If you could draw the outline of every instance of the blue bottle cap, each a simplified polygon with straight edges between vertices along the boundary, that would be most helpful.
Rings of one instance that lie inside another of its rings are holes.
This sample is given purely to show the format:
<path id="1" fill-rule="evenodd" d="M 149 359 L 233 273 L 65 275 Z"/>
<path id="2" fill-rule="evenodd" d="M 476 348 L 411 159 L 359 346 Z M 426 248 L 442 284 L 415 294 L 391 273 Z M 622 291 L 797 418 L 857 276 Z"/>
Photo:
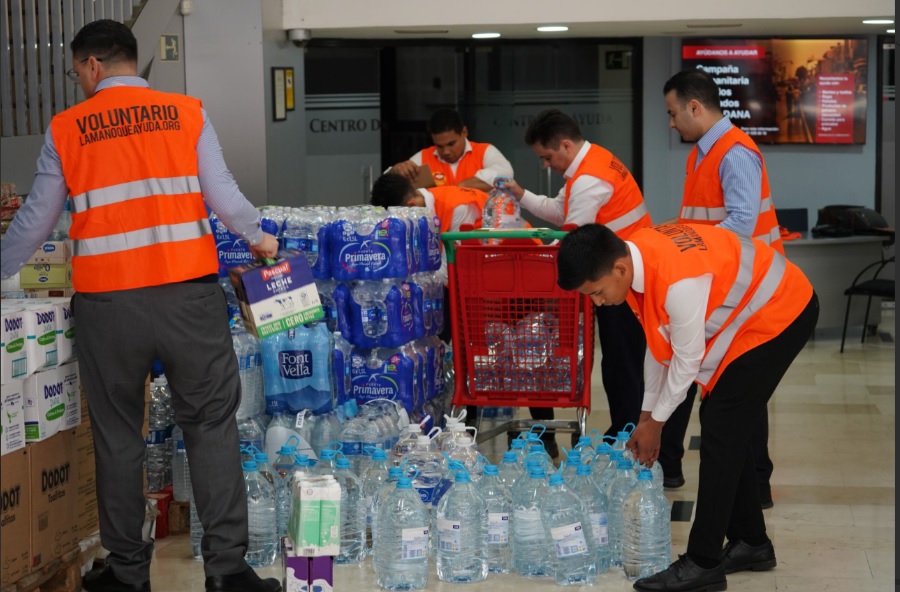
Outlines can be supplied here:
<path id="1" fill-rule="evenodd" d="M 469 474 L 466 470 L 462 470 L 455 473 L 455 483 L 471 483 L 471 479 Z"/>
<path id="2" fill-rule="evenodd" d="M 510 448 L 513 449 L 524 449 L 525 445 L 525 441 L 521 439 L 518 438 L 511 441 Z"/>
<path id="3" fill-rule="evenodd" d="M 267 464 L 268 462 L 268 457 L 266 453 L 264 452 L 258 452 L 254 454 L 254 460 L 259 464 Z"/>
<path id="4" fill-rule="evenodd" d="M 296 450 L 296 446 L 282 445 L 278 452 L 278 456 L 292 456 Z"/>
<path id="5" fill-rule="evenodd" d="M 343 456 L 336 458 L 335 464 L 335 468 L 340 469 L 349 469 L 351 466 L 350 460 Z"/>
<path id="6" fill-rule="evenodd" d="M 248 461 L 242 461 L 242 467 L 244 471 L 254 471 L 254 472 L 258 470 L 258 466 L 256 462 L 252 460 Z"/>
<path id="7" fill-rule="evenodd" d="M 489 464 L 485 465 L 483 471 L 484 475 L 493 475 L 495 476 L 499 474 L 498 466 Z"/>
<path id="8" fill-rule="evenodd" d="M 591 475 L 591 465 L 581 463 L 577 466 L 576 473 L 578 475 Z"/>
<path id="9" fill-rule="evenodd" d="M 400 477 L 397 483 L 397 489 L 412 489 L 412 479 L 408 477 Z"/>
<path id="10" fill-rule="evenodd" d="M 638 475 L 638 480 L 647 481 L 652 481 L 652 471 L 646 468 L 642 468 Z"/>
<path id="11" fill-rule="evenodd" d="M 630 470 L 633 469 L 633 464 L 632 460 L 623 458 L 617 460 L 617 468 L 621 470 L 624 469 Z"/>
<path id="12" fill-rule="evenodd" d="M 606 442 L 602 442 L 596 446 L 595 450 L 597 454 L 603 454 L 609 456 L 612 451 L 611 445 Z"/>
<path id="13" fill-rule="evenodd" d="M 403 476 L 403 470 L 399 467 L 390 467 L 388 470 L 388 478 L 393 479 L 398 479 Z"/>
<path id="14" fill-rule="evenodd" d="M 502 460 L 503 463 L 516 463 L 517 459 L 517 454 L 511 451 L 504 453 Z"/>
<path id="15" fill-rule="evenodd" d="M 386 454 L 384 450 L 380 448 L 374 448 L 371 454 L 372 462 L 383 462 L 387 460 Z"/>
<path id="16" fill-rule="evenodd" d="M 564 479 L 561 472 L 559 471 L 550 476 L 549 481 L 549 486 L 556 486 L 564 484 Z"/>

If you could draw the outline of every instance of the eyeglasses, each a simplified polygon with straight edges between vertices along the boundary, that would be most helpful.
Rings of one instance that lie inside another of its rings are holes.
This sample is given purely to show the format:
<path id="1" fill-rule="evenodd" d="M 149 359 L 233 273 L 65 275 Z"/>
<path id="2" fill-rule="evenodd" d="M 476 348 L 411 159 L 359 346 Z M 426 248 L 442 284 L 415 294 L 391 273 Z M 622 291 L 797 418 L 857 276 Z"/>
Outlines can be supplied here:
<path id="1" fill-rule="evenodd" d="M 74 82 L 79 82 L 79 76 L 75 69 L 71 68 L 66 72 L 66 76 Z M 103 62 L 106 58 L 98 58 L 94 56 L 89 56 L 79 61 L 79 64 L 83 64 L 91 58 L 89 57 L 95 57 L 96 62 Z"/>

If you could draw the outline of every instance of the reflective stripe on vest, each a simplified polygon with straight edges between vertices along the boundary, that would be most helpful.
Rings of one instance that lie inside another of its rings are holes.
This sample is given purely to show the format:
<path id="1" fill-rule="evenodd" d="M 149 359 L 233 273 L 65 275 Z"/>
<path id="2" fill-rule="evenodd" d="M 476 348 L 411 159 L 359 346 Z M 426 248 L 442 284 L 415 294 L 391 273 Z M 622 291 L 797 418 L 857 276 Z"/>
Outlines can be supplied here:
<path id="1" fill-rule="evenodd" d="M 776 251 L 770 267 L 756 291 L 747 303 L 729 325 L 718 336 L 714 344 L 709 349 L 701 364 L 697 379 L 701 384 L 707 384 L 723 361 L 737 333 L 749 318 L 769 302 L 780 284 L 786 270 L 786 259 Z M 744 246 L 742 242 L 742 254 Z"/>
<path id="2" fill-rule="evenodd" d="M 762 199 L 760 203 L 760 207 L 759 212 L 762 213 L 767 212 L 772 209 L 772 201 L 771 197 L 767 197 Z"/>
<path id="3" fill-rule="evenodd" d="M 101 255 L 130 250 L 162 243 L 168 243 L 196 239 L 212 233 L 209 220 L 205 218 L 197 221 L 168 225 L 162 225 L 123 233 L 73 241 L 73 256 L 84 256 Z"/>
<path id="4" fill-rule="evenodd" d="M 199 178 L 195 176 L 183 176 L 185 177 L 152 178 L 115 185 L 92 190 L 72 197 L 72 203 L 73 213 L 81 213 L 91 208 L 105 206 L 155 195 L 179 195 L 189 193 L 201 193 Z"/>
<path id="5" fill-rule="evenodd" d="M 644 202 L 641 202 L 637 207 L 617 218 L 607 222 L 606 225 L 609 229 L 616 233 L 625 228 L 635 223 L 648 214 L 647 208 Z"/>
<path id="6" fill-rule="evenodd" d="M 741 249 L 740 256 L 740 263 L 737 276 L 722 304 L 712 312 L 706 322 L 705 331 L 705 336 L 707 343 L 719 332 L 724 324 L 731 316 L 735 308 L 739 305 L 749 288 L 753 275 L 753 262 L 755 255 L 755 249 L 750 239 L 738 235 Z"/>
<path id="7" fill-rule="evenodd" d="M 773 243 L 781 238 L 780 227 L 776 227 L 771 229 L 768 233 L 752 237 L 763 242 L 771 246 Z"/>
<path id="8" fill-rule="evenodd" d="M 691 221 L 712 221 L 719 222 L 725 219 L 727 212 L 724 207 L 717 207 L 707 208 L 695 206 L 686 206 L 682 208 L 680 217 L 688 223 Z"/>

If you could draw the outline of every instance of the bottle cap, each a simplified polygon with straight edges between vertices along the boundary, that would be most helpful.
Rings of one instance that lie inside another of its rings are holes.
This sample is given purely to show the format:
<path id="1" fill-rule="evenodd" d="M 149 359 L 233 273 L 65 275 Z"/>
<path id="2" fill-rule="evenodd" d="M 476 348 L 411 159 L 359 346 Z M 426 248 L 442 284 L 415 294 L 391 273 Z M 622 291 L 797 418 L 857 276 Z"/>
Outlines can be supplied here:
<path id="1" fill-rule="evenodd" d="M 564 484 L 564 480 L 561 472 L 557 472 L 550 476 L 549 481 L 549 486 L 556 486 Z"/>
<path id="2" fill-rule="evenodd" d="M 335 468 L 340 469 L 348 469 L 351 467 L 350 460 L 343 456 L 336 458 L 335 464 Z"/>
<path id="3" fill-rule="evenodd" d="M 652 471 L 646 468 L 642 468 L 638 475 L 638 480 L 645 481 L 652 481 Z"/>
<path id="4" fill-rule="evenodd" d="M 495 476 L 500 474 L 497 466 L 492 464 L 488 464 L 484 466 L 483 471 L 485 476 L 491 475 Z"/>
<path id="5" fill-rule="evenodd" d="M 502 461 L 504 463 L 515 463 L 517 460 L 517 456 L 515 452 L 510 451 L 503 454 Z"/>
<path id="6" fill-rule="evenodd" d="M 469 473 L 464 470 L 457 472 L 455 476 L 455 483 L 471 483 L 471 479 Z"/>
<path id="7" fill-rule="evenodd" d="M 258 466 L 256 461 L 251 460 L 242 462 L 242 467 L 244 471 L 258 471 Z"/>

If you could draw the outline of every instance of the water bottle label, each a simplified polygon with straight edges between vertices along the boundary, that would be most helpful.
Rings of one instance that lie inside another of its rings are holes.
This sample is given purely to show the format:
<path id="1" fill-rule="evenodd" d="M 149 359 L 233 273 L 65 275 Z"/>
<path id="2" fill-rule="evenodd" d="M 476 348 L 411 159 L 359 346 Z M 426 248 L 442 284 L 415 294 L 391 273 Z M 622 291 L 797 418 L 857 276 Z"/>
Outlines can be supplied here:
<path id="1" fill-rule="evenodd" d="M 437 498 L 435 494 L 438 487 L 430 486 L 432 487 L 415 487 L 416 490 L 422 502 L 426 504 L 434 504 Z"/>
<path id="2" fill-rule="evenodd" d="M 430 488 L 422 488 L 430 491 L 428 499 L 425 498 L 421 492 L 419 497 L 422 497 L 422 502 L 429 503 L 436 507 L 438 503 L 443 496 L 450 488 L 453 482 L 449 479 L 442 479 L 436 487 Z"/>
<path id="3" fill-rule="evenodd" d="M 427 558 L 428 552 L 429 528 L 405 528 L 401 530 L 401 560 L 414 560 Z"/>
<path id="4" fill-rule="evenodd" d="M 353 442 L 348 442 L 346 441 L 342 443 L 342 447 L 341 452 L 346 456 L 357 456 L 363 454 L 362 446 L 362 442 L 357 441 Z"/>
<path id="5" fill-rule="evenodd" d="M 163 444 L 168 436 L 168 430 L 164 429 L 159 430 L 149 430 L 146 440 L 145 439 L 146 444 Z"/>
<path id="6" fill-rule="evenodd" d="M 551 538 L 554 542 L 557 558 L 563 558 L 575 556 L 587 553 L 587 547 L 582 524 L 579 522 L 563 526 L 550 528 Z"/>
<path id="7" fill-rule="evenodd" d="M 487 543 L 501 545 L 509 543 L 509 513 L 501 513 L 489 512 L 488 534 Z"/>
<path id="8" fill-rule="evenodd" d="M 309 412 L 309 410 L 304 409 L 297 413 L 295 424 L 296 429 L 302 429 L 306 420 L 306 417 Z"/>
<path id="9" fill-rule="evenodd" d="M 443 518 L 439 518 L 437 522 L 439 543 L 438 549 L 445 552 L 458 553 L 462 551 L 461 530 L 461 522 Z"/>
<path id="10" fill-rule="evenodd" d="M 279 372 L 282 377 L 288 379 L 299 379 L 311 377 L 313 373 L 313 358 L 311 350 L 278 351 L 278 356 Z"/>
<path id="11" fill-rule="evenodd" d="M 366 523 L 367 527 L 371 527 L 372 521 L 372 507 L 374 496 L 368 495 L 363 498 L 364 508 L 366 508 Z"/>
<path id="12" fill-rule="evenodd" d="M 499 228 L 510 229 L 516 229 L 520 228 L 520 219 L 518 215 L 512 214 L 504 214 L 506 213 L 500 215 L 500 223 Z"/>
<path id="13" fill-rule="evenodd" d="M 608 527 L 608 517 L 606 513 L 590 513 L 590 519 L 593 526 L 595 543 L 598 545 L 605 545 L 609 544 Z"/>
<path id="14" fill-rule="evenodd" d="M 384 315 L 382 309 L 378 307 L 373 307 L 369 308 L 361 308 L 361 318 L 364 323 L 378 323 L 383 320 Z"/>

